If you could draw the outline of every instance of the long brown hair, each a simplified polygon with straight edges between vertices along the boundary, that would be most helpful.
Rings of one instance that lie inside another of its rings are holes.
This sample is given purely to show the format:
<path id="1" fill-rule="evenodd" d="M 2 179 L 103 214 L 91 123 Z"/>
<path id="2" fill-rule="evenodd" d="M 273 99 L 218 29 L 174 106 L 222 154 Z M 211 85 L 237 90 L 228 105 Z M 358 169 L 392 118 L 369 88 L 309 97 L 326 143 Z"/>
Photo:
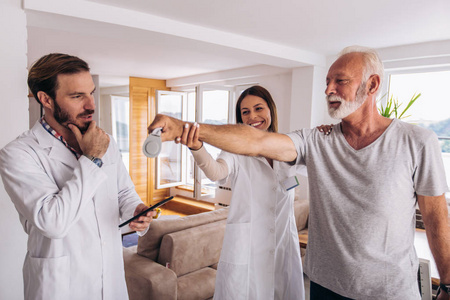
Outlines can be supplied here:
<path id="1" fill-rule="evenodd" d="M 270 110 L 271 120 L 271 124 L 267 130 L 271 132 L 278 132 L 278 128 L 277 111 L 275 103 L 272 98 L 271 94 L 264 88 L 260 86 L 252 86 L 241 93 L 236 104 L 236 123 L 243 123 L 241 113 L 241 103 L 246 96 L 251 95 L 259 97 L 263 99 L 267 104 Z"/>

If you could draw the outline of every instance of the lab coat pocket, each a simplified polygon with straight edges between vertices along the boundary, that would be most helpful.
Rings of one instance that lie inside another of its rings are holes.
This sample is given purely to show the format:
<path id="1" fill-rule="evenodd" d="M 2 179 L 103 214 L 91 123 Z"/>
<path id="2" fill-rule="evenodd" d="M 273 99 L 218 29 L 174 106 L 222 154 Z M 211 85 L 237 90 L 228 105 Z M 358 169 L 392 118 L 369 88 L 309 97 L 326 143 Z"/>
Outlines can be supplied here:
<path id="1" fill-rule="evenodd" d="M 250 245 L 251 241 L 250 230 L 251 228 L 250 223 L 239 223 L 235 224 L 227 224 L 226 227 L 221 257 L 221 261 L 236 264 L 248 264 L 249 260 L 250 252 Z"/>
<path id="2" fill-rule="evenodd" d="M 29 262 L 26 274 L 25 287 L 25 299 L 40 299 L 44 300 L 55 299 L 69 299 L 70 297 L 69 293 L 70 275 L 70 263 L 68 255 L 63 257 L 55 258 L 37 258 L 29 257 Z"/>
<path id="3" fill-rule="evenodd" d="M 226 262 L 220 261 L 218 267 L 216 278 L 215 290 L 214 295 L 214 300 L 227 300 L 231 299 L 236 300 L 245 300 L 249 299 L 248 295 L 250 290 L 248 289 L 249 283 L 249 279 L 248 275 L 249 273 L 247 264 L 243 265 L 232 264 Z"/>

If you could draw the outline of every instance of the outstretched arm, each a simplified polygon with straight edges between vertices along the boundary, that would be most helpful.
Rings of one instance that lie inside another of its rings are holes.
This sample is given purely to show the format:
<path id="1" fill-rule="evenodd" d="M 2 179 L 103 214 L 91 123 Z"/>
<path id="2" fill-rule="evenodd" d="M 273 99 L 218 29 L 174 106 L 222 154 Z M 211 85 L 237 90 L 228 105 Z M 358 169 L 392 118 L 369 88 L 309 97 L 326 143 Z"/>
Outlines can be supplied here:
<path id="1" fill-rule="evenodd" d="M 200 133 L 199 140 L 207 143 L 229 152 L 234 153 L 252 156 L 261 156 L 281 161 L 293 161 L 297 158 L 297 153 L 293 142 L 287 135 L 262 131 L 243 124 L 231 125 L 219 125 L 201 124 L 202 129 Z M 174 140 L 178 137 L 182 136 L 183 131 L 183 127 L 186 122 L 163 115 L 157 115 L 152 123 L 148 128 L 149 132 L 159 127 L 162 127 L 162 141 Z"/>
<path id="2" fill-rule="evenodd" d="M 197 164 L 204 173 L 210 180 L 215 181 L 225 179 L 228 175 L 228 168 L 227 164 L 224 160 L 220 159 L 216 160 L 207 152 L 201 141 L 199 141 L 199 133 L 200 131 L 199 124 L 195 123 L 190 129 L 188 124 L 184 125 L 182 137 L 176 140 L 189 148 Z"/>

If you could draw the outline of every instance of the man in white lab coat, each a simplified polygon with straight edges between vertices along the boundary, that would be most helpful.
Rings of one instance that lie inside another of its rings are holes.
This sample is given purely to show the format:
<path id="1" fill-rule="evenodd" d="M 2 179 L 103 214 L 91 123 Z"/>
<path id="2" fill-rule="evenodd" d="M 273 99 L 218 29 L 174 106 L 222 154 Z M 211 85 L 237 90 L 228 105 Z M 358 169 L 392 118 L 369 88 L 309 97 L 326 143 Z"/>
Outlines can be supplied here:
<path id="1" fill-rule="evenodd" d="M 25 299 L 128 299 L 123 266 L 121 236 L 118 226 L 121 218 L 127 219 L 148 208 L 141 201 L 123 164 L 117 145 L 92 119 L 95 109 L 93 95 L 95 88 L 87 63 L 76 57 L 63 54 L 49 54 L 38 60 L 29 71 L 28 84 L 31 91 L 43 108 L 45 114 L 33 127 L 11 142 L 0 151 L 0 171 L 5 187 L 19 214 L 20 220 L 28 237 L 27 252 L 23 269 Z M 141 234 L 146 233 L 154 212 L 150 212 L 130 223 L 130 228 Z"/>

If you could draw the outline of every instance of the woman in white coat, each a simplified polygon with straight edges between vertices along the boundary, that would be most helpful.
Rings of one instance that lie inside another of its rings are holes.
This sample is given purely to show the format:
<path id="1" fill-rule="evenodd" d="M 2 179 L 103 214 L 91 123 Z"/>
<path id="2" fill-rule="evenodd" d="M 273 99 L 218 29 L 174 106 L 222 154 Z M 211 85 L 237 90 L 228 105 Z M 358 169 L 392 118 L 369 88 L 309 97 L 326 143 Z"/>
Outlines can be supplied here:
<path id="1" fill-rule="evenodd" d="M 296 168 L 284 163 L 261 157 L 251 157 L 233 154 L 222 151 L 217 160 L 213 159 L 198 140 L 199 132 L 198 123 L 190 128 L 187 124 L 184 129 L 183 136 L 177 140 L 189 147 L 196 161 L 207 177 L 214 181 L 231 181 L 232 195 L 222 250 L 217 273 L 214 300 L 265 299 L 304 299 L 303 275 L 299 247 L 298 235 L 293 211 L 294 191 L 288 182 L 295 181 Z M 275 103 L 267 90 L 259 86 L 253 86 L 242 93 L 237 102 L 236 109 L 236 119 L 238 123 L 243 123 L 262 130 L 277 132 L 277 115 Z"/>

